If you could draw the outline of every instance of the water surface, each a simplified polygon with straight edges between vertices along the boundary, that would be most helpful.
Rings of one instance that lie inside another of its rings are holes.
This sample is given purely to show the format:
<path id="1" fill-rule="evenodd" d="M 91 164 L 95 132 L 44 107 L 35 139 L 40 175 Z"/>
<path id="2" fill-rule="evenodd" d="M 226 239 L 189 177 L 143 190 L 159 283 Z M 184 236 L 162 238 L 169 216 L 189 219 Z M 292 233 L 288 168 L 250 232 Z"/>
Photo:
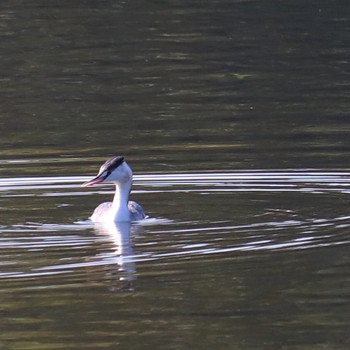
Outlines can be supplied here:
<path id="1" fill-rule="evenodd" d="M 149 210 L 150 218 L 138 224 L 119 224 L 104 228 L 93 226 L 86 218 L 96 204 L 113 194 L 108 188 L 82 189 L 78 185 L 88 177 L 42 177 L 1 179 L 0 183 L 2 211 L 10 212 L 8 203 L 18 202 L 17 209 L 23 216 L 23 222 L 2 226 L 1 250 L 2 264 L 0 276 L 3 309 L 8 313 L 2 338 L 5 344 L 21 344 L 28 349 L 33 338 L 49 348 L 55 348 L 71 341 L 77 349 L 93 343 L 95 348 L 111 348 L 117 344 L 131 344 L 137 348 L 142 344 L 152 345 L 166 334 L 173 337 L 164 347 L 205 347 L 216 340 L 222 348 L 233 344 L 241 348 L 271 347 L 278 339 L 292 346 L 307 341 L 315 344 L 333 342 L 326 335 L 336 322 L 336 343 L 346 340 L 346 309 L 349 291 L 347 277 L 350 215 L 336 203 L 346 203 L 349 192 L 348 173 L 312 171 L 257 171 L 255 172 L 136 175 L 134 196 Z M 25 211 L 31 212 L 34 222 L 25 221 Z M 209 337 L 197 338 L 204 329 Z M 53 217 L 60 218 L 63 222 L 49 222 Z"/>
<path id="2" fill-rule="evenodd" d="M 349 349 L 349 342 L 349 148 L 349 5 L 342 0 L 285 2 L 244 0 L 200 2 L 196 0 L 146 1 L 13 1 L 0 3 L 0 315 L 0 348 L 9 349 L 258 349 Z M 136 174 L 132 197 L 142 204 L 150 218 L 140 224 L 95 227 L 87 220 L 95 206 L 113 196 L 113 187 L 80 188 L 80 184 L 96 173 L 100 165 L 112 154 L 124 154 Z"/>

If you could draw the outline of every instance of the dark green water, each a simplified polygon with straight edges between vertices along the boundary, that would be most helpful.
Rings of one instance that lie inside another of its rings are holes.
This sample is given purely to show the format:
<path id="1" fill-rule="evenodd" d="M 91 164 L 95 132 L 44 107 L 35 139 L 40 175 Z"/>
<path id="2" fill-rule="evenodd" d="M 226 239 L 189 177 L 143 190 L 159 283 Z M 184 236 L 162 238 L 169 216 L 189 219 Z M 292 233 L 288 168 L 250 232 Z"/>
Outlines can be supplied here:
<path id="1" fill-rule="evenodd" d="M 349 349 L 350 235 L 349 49 L 350 17 L 347 1 L 162 1 L 14 1 L 0 3 L 0 349 L 288 349 Z M 104 160 L 112 154 L 124 154 L 135 173 L 133 198 L 142 204 L 150 218 L 141 225 L 118 225 L 102 231 L 85 221 L 97 205 L 112 196 L 112 187 L 80 188 L 80 184 L 95 173 Z"/>

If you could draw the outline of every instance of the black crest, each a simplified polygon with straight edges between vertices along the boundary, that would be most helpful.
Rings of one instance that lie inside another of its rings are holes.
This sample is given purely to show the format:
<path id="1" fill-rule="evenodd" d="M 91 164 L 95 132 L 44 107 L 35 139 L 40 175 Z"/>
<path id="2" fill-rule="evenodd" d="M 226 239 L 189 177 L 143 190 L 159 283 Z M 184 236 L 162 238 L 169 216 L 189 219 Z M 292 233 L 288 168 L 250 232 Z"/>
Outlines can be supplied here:
<path id="1" fill-rule="evenodd" d="M 101 171 L 106 171 L 111 172 L 121 165 L 124 161 L 124 157 L 122 156 L 114 156 L 107 160 L 101 167 Z"/>

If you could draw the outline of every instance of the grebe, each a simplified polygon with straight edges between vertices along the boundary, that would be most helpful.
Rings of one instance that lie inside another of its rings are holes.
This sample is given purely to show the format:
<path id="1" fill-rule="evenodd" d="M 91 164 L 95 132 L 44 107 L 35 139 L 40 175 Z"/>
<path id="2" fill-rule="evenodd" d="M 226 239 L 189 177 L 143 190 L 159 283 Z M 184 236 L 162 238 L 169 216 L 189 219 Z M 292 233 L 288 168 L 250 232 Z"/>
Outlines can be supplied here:
<path id="1" fill-rule="evenodd" d="M 83 187 L 87 187 L 106 182 L 115 183 L 116 189 L 113 202 L 105 202 L 100 204 L 94 211 L 90 219 L 94 222 L 125 222 L 136 221 L 144 219 L 146 216 L 141 206 L 137 203 L 133 201 L 128 201 L 132 185 L 132 170 L 126 162 L 123 156 L 114 156 L 106 161 L 100 168 L 97 176 L 89 181 L 82 184 Z"/>

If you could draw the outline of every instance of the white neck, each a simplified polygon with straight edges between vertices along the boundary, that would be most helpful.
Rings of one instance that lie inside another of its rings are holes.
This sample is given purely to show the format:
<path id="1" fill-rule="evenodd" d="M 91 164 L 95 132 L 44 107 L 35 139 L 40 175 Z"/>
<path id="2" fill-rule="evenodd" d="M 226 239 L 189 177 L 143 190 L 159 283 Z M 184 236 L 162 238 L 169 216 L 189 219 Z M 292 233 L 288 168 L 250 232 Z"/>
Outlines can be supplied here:
<path id="1" fill-rule="evenodd" d="M 126 222 L 130 221 L 130 213 L 128 207 L 129 194 L 131 189 L 131 183 L 123 183 L 117 182 L 115 183 L 116 189 L 111 210 L 111 215 L 114 222 Z"/>

